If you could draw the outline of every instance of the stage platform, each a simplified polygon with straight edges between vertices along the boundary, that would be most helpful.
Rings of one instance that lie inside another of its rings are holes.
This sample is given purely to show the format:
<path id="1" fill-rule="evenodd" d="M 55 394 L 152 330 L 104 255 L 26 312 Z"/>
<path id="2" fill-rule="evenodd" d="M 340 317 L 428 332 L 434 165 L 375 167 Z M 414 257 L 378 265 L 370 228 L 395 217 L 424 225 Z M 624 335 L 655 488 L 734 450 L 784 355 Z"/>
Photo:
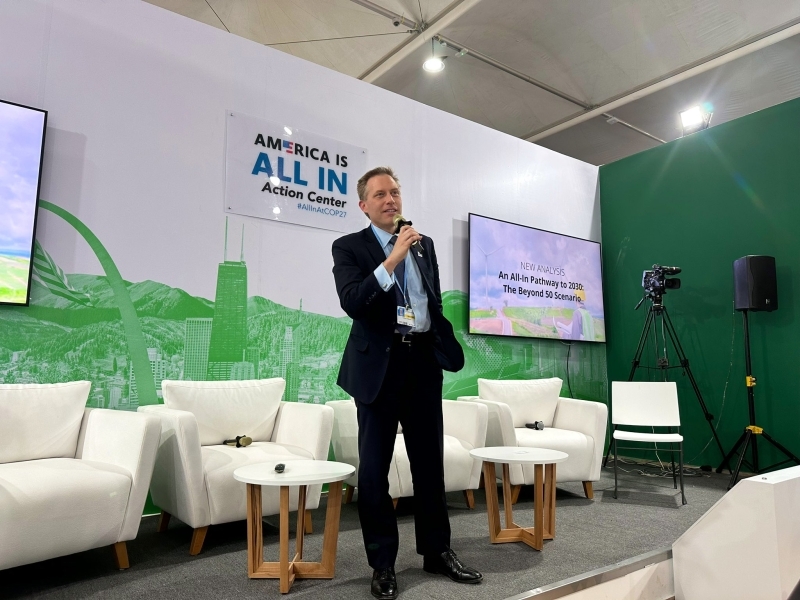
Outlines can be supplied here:
<path id="1" fill-rule="evenodd" d="M 601 481 L 595 483 L 595 501 L 586 500 L 580 483 L 560 484 L 557 491 L 556 536 L 540 553 L 522 544 L 490 545 L 483 490 L 475 492 L 476 509 L 468 510 L 460 493 L 448 494 L 453 535 L 452 545 L 464 562 L 484 572 L 484 582 L 477 586 L 460 585 L 422 571 L 422 559 L 415 553 L 411 499 L 401 499 L 398 508 L 401 548 L 396 567 L 402 599 L 498 599 L 533 596 L 533 591 L 668 547 L 724 494 L 728 478 L 722 475 L 686 478 L 686 493 L 689 504 L 681 507 L 679 491 L 673 489 L 671 478 L 657 478 L 623 473 L 618 501 L 613 499 L 613 472 L 605 468 Z M 173 518 L 167 533 L 156 534 L 156 517 L 145 517 L 137 539 L 128 543 L 131 568 L 123 572 L 114 570 L 111 549 L 100 549 L 0 572 L 0 586 L 4 598 L 101 598 L 138 599 L 154 597 L 219 600 L 223 598 L 262 599 L 281 598 L 276 580 L 248 580 L 246 573 L 246 522 L 210 527 L 202 554 L 192 558 L 188 553 L 191 530 Z M 343 505 L 335 579 L 297 581 L 287 597 L 352 600 L 369 597 L 371 572 L 365 561 L 356 503 Z M 315 534 L 306 537 L 305 551 L 310 560 L 321 551 L 321 529 L 325 498 L 315 514 Z M 520 525 L 532 524 L 532 488 L 524 488 L 513 514 Z M 264 528 L 266 557 L 277 556 L 278 535 L 276 518 L 269 517 Z"/>

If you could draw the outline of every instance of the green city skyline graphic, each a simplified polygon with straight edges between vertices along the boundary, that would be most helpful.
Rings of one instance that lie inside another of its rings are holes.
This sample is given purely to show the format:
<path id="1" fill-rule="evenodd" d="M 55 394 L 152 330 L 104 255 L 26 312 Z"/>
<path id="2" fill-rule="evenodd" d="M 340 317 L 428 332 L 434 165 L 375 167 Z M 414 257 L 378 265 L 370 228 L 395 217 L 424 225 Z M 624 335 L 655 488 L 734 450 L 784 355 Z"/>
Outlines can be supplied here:
<path id="1" fill-rule="evenodd" d="M 110 257 L 101 258 L 105 248 L 77 218 L 56 206 L 42 200 L 42 207 L 61 216 L 81 232 L 101 259 L 106 275 L 70 274 L 57 287 L 34 277 L 30 307 L 0 307 L 0 383 L 51 383 L 84 379 L 93 383 L 88 406 L 128 410 L 161 401 L 161 382 L 165 379 L 202 380 L 231 380 L 282 377 L 287 381 L 284 400 L 317 403 L 349 397 L 335 384 L 342 353 L 350 328 L 351 320 L 302 311 L 302 299 L 297 308 L 287 307 L 260 296 L 247 297 L 247 266 L 242 252 L 239 262 L 227 260 L 227 253 L 218 265 L 216 292 L 212 301 L 156 281 L 128 282 L 121 279 Z M 444 394 L 446 398 L 477 394 L 477 379 L 526 379 L 557 376 L 565 380 L 563 395 L 567 393 L 566 374 L 568 346 L 556 340 L 511 339 L 468 334 L 468 303 L 464 291 L 443 292 L 444 311 L 465 351 L 466 365 L 459 373 L 445 373 Z M 607 395 L 605 346 L 579 343 L 570 348 L 569 381 L 573 396 L 605 402 Z"/>

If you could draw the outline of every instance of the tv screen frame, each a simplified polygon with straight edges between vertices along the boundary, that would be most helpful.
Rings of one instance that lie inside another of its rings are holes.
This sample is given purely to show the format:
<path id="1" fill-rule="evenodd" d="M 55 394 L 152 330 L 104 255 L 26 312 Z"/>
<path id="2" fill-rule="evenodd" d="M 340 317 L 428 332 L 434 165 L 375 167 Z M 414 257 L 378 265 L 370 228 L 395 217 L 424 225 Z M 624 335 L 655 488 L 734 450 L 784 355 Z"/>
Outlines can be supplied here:
<path id="1" fill-rule="evenodd" d="M 10 105 L 18 107 L 43 114 L 41 140 L 41 146 L 38 164 L 38 174 L 34 204 L 34 212 L 31 236 L 30 256 L 28 272 L 27 287 L 24 302 L 0 301 L 0 306 L 24 306 L 26 307 L 30 305 L 32 282 L 33 276 L 34 252 L 38 220 L 39 202 L 40 198 L 45 146 L 48 116 L 48 111 L 43 109 L 1 99 L 0 104 Z"/>
<path id="2" fill-rule="evenodd" d="M 496 337 L 507 339 L 528 340 L 551 340 L 566 343 L 576 342 L 594 344 L 606 344 L 608 340 L 608 332 L 605 326 L 605 308 L 602 246 L 601 242 L 530 226 L 476 213 L 468 212 L 468 231 L 467 242 L 468 246 L 467 259 L 467 325 L 466 330 L 469 335 Z M 472 246 L 472 216 L 521 228 L 533 230 L 544 233 L 597 245 L 600 271 L 601 296 L 603 301 L 604 340 L 587 340 L 533 335 L 527 336 L 485 332 L 471 330 L 470 317 L 472 309 Z"/>

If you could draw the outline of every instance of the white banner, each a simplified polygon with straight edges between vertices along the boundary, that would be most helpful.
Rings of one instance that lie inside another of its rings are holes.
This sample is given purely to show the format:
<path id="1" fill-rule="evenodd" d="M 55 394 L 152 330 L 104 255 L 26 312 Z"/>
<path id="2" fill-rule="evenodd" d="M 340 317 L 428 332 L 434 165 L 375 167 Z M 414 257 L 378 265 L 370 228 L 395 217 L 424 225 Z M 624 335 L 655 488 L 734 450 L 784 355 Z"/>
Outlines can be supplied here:
<path id="1" fill-rule="evenodd" d="M 365 217 L 359 208 L 356 188 L 357 180 L 366 170 L 366 149 L 295 128 L 229 111 L 227 115 L 225 210 L 231 213 L 281 221 L 341 232 L 353 232 L 365 227 Z"/>

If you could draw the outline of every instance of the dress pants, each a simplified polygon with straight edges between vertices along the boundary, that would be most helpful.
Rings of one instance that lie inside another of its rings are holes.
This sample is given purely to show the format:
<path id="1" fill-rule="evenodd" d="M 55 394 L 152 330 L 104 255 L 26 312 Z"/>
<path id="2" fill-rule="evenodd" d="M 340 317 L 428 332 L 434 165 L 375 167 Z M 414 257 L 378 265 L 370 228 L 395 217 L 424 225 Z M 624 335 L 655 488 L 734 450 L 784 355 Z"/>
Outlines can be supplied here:
<path id="1" fill-rule="evenodd" d="M 402 426 L 413 479 L 416 550 L 421 555 L 437 555 L 449 548 L 451 533 L 445 495 L 443 462 L 442 371 L 434 357 L 431 333 L 411 335 L 411 343 L 404 342 L 399 334 L 395 334 L 386 375 L 376 399 L 369 405 L 356 401 L 359 429 L 358 509 L 368 561 L 373 569 L 393 568 L 398 550 L 398 533 L 396 515 L 389 492 L 388 474 L 396 440 L 398 421 Z"/>

